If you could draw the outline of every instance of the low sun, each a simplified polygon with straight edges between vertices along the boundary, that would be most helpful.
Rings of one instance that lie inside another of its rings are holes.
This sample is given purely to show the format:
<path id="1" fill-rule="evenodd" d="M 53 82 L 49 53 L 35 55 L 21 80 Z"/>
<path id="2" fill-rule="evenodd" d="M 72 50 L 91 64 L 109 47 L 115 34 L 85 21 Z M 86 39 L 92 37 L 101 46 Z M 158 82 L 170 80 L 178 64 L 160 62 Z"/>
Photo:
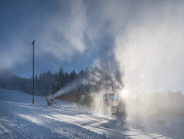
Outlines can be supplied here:
<path id="1" fill-rule="evenodd" d="M 127 97 L 128 94 L 126 90 L 124 90 L 121 92 L 121 96 L 126 97 Z"/>

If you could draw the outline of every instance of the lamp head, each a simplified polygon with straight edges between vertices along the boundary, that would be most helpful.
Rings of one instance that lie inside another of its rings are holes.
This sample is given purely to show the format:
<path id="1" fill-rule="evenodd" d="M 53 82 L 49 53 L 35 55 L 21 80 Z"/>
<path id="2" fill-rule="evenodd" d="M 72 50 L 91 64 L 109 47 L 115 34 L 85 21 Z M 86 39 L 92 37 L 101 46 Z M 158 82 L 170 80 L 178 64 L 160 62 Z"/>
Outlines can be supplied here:
<path id="1" fill-rule="evenodd" d="M 30 44 L 34 45 L 35 41 L 35 40 Z"/>

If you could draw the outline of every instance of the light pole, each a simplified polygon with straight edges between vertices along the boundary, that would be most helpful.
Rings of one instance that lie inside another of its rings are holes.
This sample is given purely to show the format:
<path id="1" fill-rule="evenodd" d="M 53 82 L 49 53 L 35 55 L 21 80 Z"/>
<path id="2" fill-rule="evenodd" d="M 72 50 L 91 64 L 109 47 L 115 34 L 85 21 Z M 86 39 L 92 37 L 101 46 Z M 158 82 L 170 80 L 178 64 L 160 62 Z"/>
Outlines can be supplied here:
<path id="1" fill-rule="evenodd" d="M 34 46 L 35 40 L 31 43 L 33 46 L 33 97 L 32 102 L 34 105 Z"/>

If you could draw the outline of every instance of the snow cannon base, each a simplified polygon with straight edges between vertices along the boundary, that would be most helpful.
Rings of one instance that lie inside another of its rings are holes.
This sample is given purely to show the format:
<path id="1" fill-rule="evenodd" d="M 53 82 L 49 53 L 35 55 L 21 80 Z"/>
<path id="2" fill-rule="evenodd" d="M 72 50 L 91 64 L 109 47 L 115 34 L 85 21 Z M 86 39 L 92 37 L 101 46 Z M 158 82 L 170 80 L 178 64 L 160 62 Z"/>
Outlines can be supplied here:
<path id="1" fill-rule="evenodd" d="M 55 104 L 56 104 L 57 107 L 57 103 L 54 101 L 54 97 L 52 95 L 46 98 L 47 104 L 49 106 Z"/>

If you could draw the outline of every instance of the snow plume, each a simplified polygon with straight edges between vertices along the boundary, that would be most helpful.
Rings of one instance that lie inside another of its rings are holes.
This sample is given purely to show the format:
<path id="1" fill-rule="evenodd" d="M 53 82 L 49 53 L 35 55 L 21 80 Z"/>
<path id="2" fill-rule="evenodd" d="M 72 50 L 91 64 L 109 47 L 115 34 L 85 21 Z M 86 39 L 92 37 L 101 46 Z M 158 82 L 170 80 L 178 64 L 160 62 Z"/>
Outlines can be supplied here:
<path id="1" fill-rule="evenodd" d="M 145 121 L 151 117 L 151 116 L 164 117 L 175 117 L 184 116 L 184 107 L 183 109 L 184 102 L 184 98 L 183 94 L 179 91 L 178 92 L 168 91 L 165 91 L 161 92 L 150 93 L 132 94 L 122 94 L 121 97 L 124 102 L 125 105 L 124 106 L 126 112 L 127 118 L 131 118 L 140 119 Z"/>
<path id="2" fill-rule="evenodd" d="M 157 92 L 161 92 L 167 94 L 170 89 L 176 92 L 181 90 L 183 94 L 184 73 L 183 75 L 184 67 L 183 57 L 184 53 L 184 41 L 183 37 L 184 33 L 184 26 L 183 28 L 184 20 L 183 16 L 184 12 L 184 8 L 183 10 L 184 2 L 182 1 L 165 1 L 159 2 L 155 1 L 149 2 L 144 3 L 143 5 L 137 5 L 139 11 L 135 13 L 136 17 L 136 22 L 128 21 L 125 25 L 123 30 L 116 35 L 115 40 L 115 44 L 114 51 L 116 59 L 119 64 L 120 68 L 124 73 L 124 75 L 122 79 L 125 85 L 125 89 L 129 95 L 129 98 L 128 95 L 124 98 L 126 103 L 126 110 L 129 115 L 133 115 L 134 112 L 138 114 L 148 114 L 148 111 L 151 109 L 151 102 L 155 102 L 152 106 L 162 104 L 162 105 L 158 106 L 154 113 L 159 109 L 161 110 L 163 105 L 167 105 L 166 106 L 168 110 L 171 104 L 174 108 L 179 107 L 179 105 L 172 104 L 170 103 L 173 101 L 168 101 L 173 95 L 167 95 L 167 97 L 158 93 L 153 94 L 151 93 Z M 161 103 L 163 100 L 165 103 Z M 181 95 L 181 100 L 183 97 Z M 157 102 L 159 98 L 159 102 Z M 144 112 L 141 110 L 145 110 Z"/>
<path id="3" fill-rule="evenodd" d="M 53 95 L 54 97 L 55 98 L 63 94 L 69 93 L 71 91 L 79 87 L 80 85 L 80 83 L 76 81 L 73 82 L 65 87 L 64 87 Z"/>
<path id="4" fill-rule="evenodd" d="M 160 87 L 163 91 L 174 90 L 183 90 L 184 74 L 183 75 L 184 65 L 183 59 L 184 51 L 184 41 L 183 37 L 184 29 L 183 25 L 184 23 L 184 19 L 183 17 L 184 11 L 183 7 L 184 3 L 181 1 L 177 1 L 177 3 L 170 1 L 163 1 L 160 3 L 148 3 L 143 6 L 139 6 L 140 11 L 136 14 L 137 23 L 129 22 L 125 25 L 124 30 L 117 35 L 115 39 L 115 45 L 114 50 L 116 58 L 119 64 L 121 69 L 124 73 L 123 81 L 125 85 L 125 89 L 129 92 L 134 93 L 148 92 L 159 91 Z M 146 5 L 148 7 L 143 7 Z"/>
<path id="5" fill-rule="evenodd" d="M 104 113 L 104 110 L 106 106 L 104 105 L 103 96 L 110 93 L 114 93 L 112 88 L 115 81 L 113 74 L 116 70 L 117 66 L 112 60 L 104 60 L 98 61 L 100 60 L 95 60 L 94 65 L 94 67 L 87 72 L 86 71 L 82 74 L 79 74 L 77 78 L 70 84 L 59 91 L 53 95 L 56 99 L 59 95 L 60 96 L 67 94 L 70 94 L 66 96 L 66 100 L 69 101 L 76 102 L 84 105 L 91 106 L 94 111 L 99 113 L 100 114 Z"/>
<path id="6" fill-rule="evenodd" d="M 115 85 L 119 85 L 114 77 L 114 73 L 118 70 L 118 66 L 117 64 L 112 57 L 110 58 L 109 58 L 101 60 L 98 59 L 94 61 L 93 68 L 91 71 L 89 79 L 90 91 L 90 96 L 92 99 L 91 108 L 97 113 L 102 114 L 106 113 L 106 104 L 104 100 L 104 96 L 107 94 L 110 94 L 117 93 L 113 91 L 113 87 L 115 87 Z"/>

